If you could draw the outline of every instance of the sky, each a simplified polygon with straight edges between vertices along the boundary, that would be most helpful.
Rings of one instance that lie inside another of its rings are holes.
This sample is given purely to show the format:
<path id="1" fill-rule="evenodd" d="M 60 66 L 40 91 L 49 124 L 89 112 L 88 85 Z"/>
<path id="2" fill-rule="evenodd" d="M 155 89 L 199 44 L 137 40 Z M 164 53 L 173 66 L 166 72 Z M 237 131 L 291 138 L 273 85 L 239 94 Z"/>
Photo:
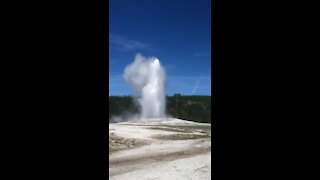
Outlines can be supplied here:
<path id="1" fill-rule="evenodd" d="M 137 53 L 141 53 L 144 57 L 158 57 L 166 72 L 166 94 L 171 95 L 178 93 L 184 95 L 211 95 L 211 4 L 210 0 L 109 0 L 109 95 L 131 95 L 133 91 L 130 85 L 125 82 L 122 75 L 126 65 L 132 63 Z"/>

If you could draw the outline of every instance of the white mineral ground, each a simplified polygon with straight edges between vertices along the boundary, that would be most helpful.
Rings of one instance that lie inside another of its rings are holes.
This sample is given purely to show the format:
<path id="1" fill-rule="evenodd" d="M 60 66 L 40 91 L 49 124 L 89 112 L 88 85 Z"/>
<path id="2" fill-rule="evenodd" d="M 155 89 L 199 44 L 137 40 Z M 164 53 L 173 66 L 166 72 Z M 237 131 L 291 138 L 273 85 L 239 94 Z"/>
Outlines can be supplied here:
<path id="1" fill-rule="evenodd" d="M 130 139 L 143 144 L 144 145 L 135 146 L 112 152 L 109 156 L 109 179 L 130 180 L 136 179 L 143 180 L 151 179 L 156 180 L 182 179 L 180 180 L 195 179 L 211 179 L 211 125 L 204 123 L 198 123 L 171 118 L 167 119 L 152 119 L 109 124 L 109 136 L 116 136 L 125 139 Z M 182 140 L 162 139 L 155 138 L 155 136 L 164 135 L 175 135 L 178 134 L 182 134 L 186 136 L 200 136 L 201 138 L 192 139 L 182 138 Z M 109 140 L 109 149 L 110 147 L 110 138 Z"/>

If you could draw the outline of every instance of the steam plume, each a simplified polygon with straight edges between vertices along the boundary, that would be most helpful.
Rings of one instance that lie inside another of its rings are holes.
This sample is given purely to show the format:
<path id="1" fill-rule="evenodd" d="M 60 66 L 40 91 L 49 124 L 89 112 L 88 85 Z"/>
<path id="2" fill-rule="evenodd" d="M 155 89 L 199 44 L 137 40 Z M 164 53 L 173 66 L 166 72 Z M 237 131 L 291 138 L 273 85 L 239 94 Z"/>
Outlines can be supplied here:
<path id="1" fill-rule="evenodd" d="M 141 107 L 141 112 L 140 117 L 141 119 L 150 118 L 165 118 L 165 93 L 164 89 L 165 89 L 164 85 L 165 79 L 165 72 L 163 68 L 160 63 L 159 59 L 154 57 L 146 58 L 141 55 L 142 54 L 137 54 L 135 58 L 134 62 L 126 66 L 123 77 L 129 84 L 133 86 L 134 90 L 138 93 L 138 102 Z"/>

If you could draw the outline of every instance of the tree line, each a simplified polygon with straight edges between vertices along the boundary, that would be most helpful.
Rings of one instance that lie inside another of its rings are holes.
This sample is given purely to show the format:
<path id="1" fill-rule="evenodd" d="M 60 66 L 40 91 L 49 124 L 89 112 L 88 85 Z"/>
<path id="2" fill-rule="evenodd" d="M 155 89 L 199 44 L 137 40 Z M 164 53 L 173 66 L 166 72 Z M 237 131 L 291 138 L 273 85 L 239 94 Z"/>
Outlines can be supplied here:
<path id="1" fill-rule="evenodd" d="M 193 95 L 188 96 L 179 94 L 174 94 L 176 95 L 166 97 L 166 114 L 168 114 L 175 118 L 194 121 L 199 122 L 211 123 L 211 96 L 203 96 Z M 109 121 L 114 116 L 118 116 L 125 113 L 128 114 L 134 114 L 139 112 L 139 105 L 135 103 L 133 96 L 109 96 Z"/>

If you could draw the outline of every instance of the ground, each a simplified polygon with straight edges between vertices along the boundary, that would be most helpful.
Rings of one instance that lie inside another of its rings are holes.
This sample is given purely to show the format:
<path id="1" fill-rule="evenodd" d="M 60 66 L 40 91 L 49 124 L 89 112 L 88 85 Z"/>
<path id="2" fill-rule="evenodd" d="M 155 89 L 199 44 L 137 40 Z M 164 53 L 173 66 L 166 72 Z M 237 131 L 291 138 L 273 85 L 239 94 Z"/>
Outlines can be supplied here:
<path id="1" fill-rule="evenodd" d="M 211 124 L 199 123 L 170 118 L 171 119 L 150 119 L 143 121 L 134 121 L 119 123 L 109 124 L 109 178 L 122 180 L 137 179 L 146 180 L 152 179 L 156 180 L 181 179 L 211 179 Z"/>

